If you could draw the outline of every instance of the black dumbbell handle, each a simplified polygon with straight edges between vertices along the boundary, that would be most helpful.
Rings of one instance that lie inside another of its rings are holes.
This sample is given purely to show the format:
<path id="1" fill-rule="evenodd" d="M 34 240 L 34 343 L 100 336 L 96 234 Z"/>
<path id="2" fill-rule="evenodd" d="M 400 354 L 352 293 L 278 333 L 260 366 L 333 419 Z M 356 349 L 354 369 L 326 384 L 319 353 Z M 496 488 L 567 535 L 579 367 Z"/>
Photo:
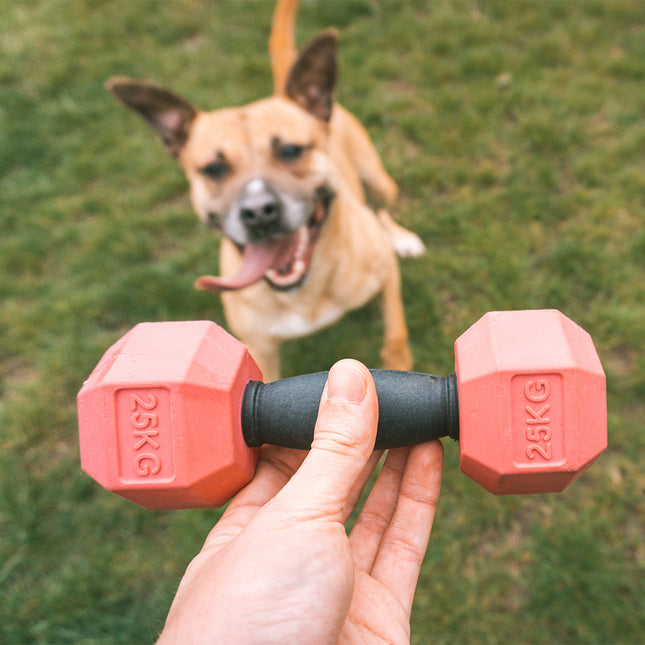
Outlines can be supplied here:
<path id="1" fill-rule="evenodd" d="M 414 445 L 445 436 L 459 440 L 457 376 L 439 377 L 421 373 L 390 370 L 371 370 L 379 403 L 379 417 L 375 450 Z M 257 381 L 250 381 L 244 391 L 241 415 L 242 429 L 245 442 L 251 447 L 269 444 L 298 449 L 310 449 L 321 396 L 328 377 L 328 371 L 289 378 L 267 384 Z"/>

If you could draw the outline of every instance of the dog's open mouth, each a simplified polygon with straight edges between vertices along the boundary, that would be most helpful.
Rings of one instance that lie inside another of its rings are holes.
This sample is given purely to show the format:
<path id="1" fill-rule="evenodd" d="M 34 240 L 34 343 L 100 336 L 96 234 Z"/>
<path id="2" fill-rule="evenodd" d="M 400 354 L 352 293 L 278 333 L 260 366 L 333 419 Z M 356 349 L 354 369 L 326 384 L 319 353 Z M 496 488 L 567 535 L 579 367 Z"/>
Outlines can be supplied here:
<path id="1" fill-rule="evenodd" d="M 330 198 L 324 197 L 317 201 L 309 222 L 290 235 L 283 237 L 245 245 L 242 250 L 242 264 L 234 275 L 227 277 L 204 275 L 195 282 L 195 288 L 217 292 L 240 289 L 256 283 L 264 277 L 275 289 L 286 290 L 296 288 L 302 283 L 309 271 L 314 248 L 329 209 Z"/>

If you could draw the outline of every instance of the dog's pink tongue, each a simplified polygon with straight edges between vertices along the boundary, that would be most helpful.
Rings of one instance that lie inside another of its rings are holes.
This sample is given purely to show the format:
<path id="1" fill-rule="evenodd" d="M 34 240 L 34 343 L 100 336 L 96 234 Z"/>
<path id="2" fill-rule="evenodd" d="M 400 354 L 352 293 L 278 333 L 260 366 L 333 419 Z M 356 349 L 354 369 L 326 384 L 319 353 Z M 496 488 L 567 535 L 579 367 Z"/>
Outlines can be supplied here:
<path id="1" fill-rule="evenodd" d="M 249 286 L 259 281 L 278 259 L 288 240 L 271 241 L 257 244 L 249 244 L 243 249 L 242 264 L 239 269 L 234 275 L 227 277 L 205 275 L 196 280 L 195 287 L 199 289 L 216 292 L 239 289 Z"/>

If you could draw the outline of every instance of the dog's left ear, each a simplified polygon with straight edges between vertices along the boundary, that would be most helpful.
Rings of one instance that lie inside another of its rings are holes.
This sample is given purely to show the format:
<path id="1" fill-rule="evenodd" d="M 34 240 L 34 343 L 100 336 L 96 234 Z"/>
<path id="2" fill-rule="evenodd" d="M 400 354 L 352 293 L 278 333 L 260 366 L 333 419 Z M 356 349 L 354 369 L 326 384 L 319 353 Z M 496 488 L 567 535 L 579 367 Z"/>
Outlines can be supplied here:
<path id="1" fill-rule="evenodd" d="M 157 133 L 172 156 L 177 157 L 188 138 L 193 120 L 198 115 L 198 110 L 190 103 L 178 95 L 164 88 L 152 83 L 125 78 L 112 78 L 106 85 L 107 89 L 124 104 L 136 111 L 147 120 Z"/>
<path id="2" fill-rule="evenodd" d="M 304 48 L 291 70 L 285 88 L 286 95 L 297 103 L 307 111 L 321 120 L 328 121 L 331 117 L 334 91 L 337 78 L 337 54 L 338 32 L 330 28 L 319 35 Z"/>

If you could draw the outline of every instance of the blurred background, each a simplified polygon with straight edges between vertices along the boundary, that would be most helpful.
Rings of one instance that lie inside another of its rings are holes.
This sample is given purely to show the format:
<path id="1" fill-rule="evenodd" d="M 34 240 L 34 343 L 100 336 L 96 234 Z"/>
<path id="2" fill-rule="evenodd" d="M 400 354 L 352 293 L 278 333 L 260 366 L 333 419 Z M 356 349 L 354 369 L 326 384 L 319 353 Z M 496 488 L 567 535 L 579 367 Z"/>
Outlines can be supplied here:
<path id="1" fill-rule="evenodd" d="M 454 370 L 453 341 L 488 309 L 558 308 L 592 334 L 608 376 L 609 448 L 589 471 L 561 495 L 495 498 L 459 473 L 457 446 L 448 440 L 442 496 L 413 611 L 412 643 L 639 643 L 645 638 L 645 342 L 645 7 L 641 0 L 530 1 L 303 0 L 297 25 L 300 43 L 332 24 L 341 30 L 339 100 L 365 124 L 402 192 L 394 211 L 429 247 L 425 257 L 402 261 L 404 296 L 417 370 L 444 375 Z M 195 319 L 224 322 L 218 297 L 192 289 L 197 276 L 218 271 L 218 234 L 199 224 L 189 204 L 185 179 L 144 122 L 114 101 L 103 85 L 114 74 L 155 80 L 209 109 L 248 102 L 272 92 L 267 47 L 273 2 L 257 0 L 10 0 L 0 4 L 0 643 L 153 643 L 161 627 L 181 575 L 221 511 L 149 512 L 104 491 L 79 470 L 75 394 L 106 348 L 138 321 Z M 285 376 L 328 368 L 338 357 L 353 356 L 377 368 L 382 329 L 378 304 L 374 302 L 323 333 L 284 345 Z"/>

